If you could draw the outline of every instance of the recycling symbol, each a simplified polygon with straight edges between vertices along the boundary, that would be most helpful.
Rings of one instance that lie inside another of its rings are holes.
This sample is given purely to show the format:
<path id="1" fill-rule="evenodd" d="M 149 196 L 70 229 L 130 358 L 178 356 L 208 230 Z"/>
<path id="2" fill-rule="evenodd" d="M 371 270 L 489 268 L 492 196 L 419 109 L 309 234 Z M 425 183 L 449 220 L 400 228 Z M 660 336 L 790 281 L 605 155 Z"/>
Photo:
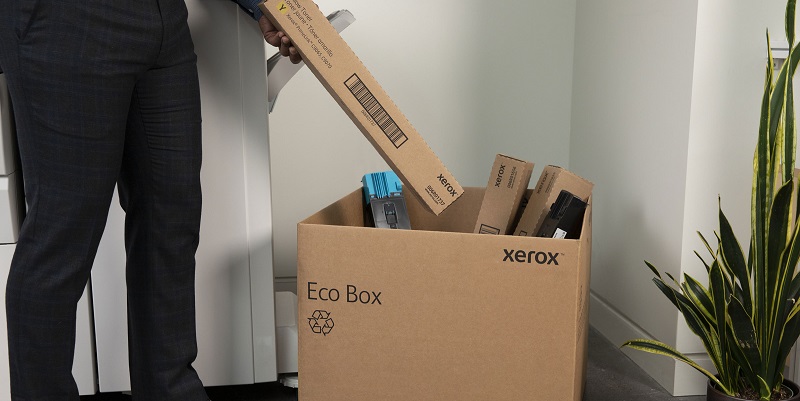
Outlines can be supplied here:
<path id="1" fill-rule="evenodd" d="M 326 336 L 332 330 L 334 326 L 334 322 L 332 318 L 330 318 L 330 312 L 322 310 L 315 310 L 313 313 L 311 318 L 308 318 L 310 326 L 313 332 L 317 334 L 322 334 Z"/>

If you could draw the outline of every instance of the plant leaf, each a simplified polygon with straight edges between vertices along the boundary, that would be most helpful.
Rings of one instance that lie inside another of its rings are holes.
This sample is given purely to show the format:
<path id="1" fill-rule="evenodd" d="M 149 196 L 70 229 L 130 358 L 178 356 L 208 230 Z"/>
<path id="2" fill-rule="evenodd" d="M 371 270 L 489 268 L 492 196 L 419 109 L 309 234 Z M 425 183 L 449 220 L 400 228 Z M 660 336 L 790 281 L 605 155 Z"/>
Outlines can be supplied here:
<path id="1" fill-rule="evenodd" d="M 679 285 L 678 281 L 668 272 L 664 272 L 664 273 L 667 277 L 671 279 L 671 281 L 677 285 Z"/>
<path id="2" fill-rule="evenodd" d="M 714 382 L 719 390 L 729 395 L 735 395 L 730 393 L 730 390 L 719 381 L 716 376 L 696 363 L 692 360 L 681 353 L 662 342 L 653 340 L 643 339 L 636 339 L 625 342 L 621 347 L 628 347 L 642 351 L 660 355 L 668 356 L 687 364 L 706 376 L 713 382 Z"/>
<path id="3" fill-rule="evenodd" d="M 715 321 L 715 316 L 719 316 L 714 313 L 715 304 L 712 301 L 710 292 L 704 288 L 702 284 L 689 275 L 684 275 L 683 292 L 692 302 L 702 314 L 706 316 L 709 321 Z"/>
<path id="4" fill-rule="evenodd" d="M 774 198 L 771 210 L 769 222 L 769 231 L 767 239 L 767 253 L 766 266 L 768 266 L 767 274 L 767 288 L 774 296 L 778 296 L 777 292 L 780 282 L 779 277 L 782 273 L 781 268 L 782 255 L 787 246 L 787 242 L 789 233 L 787 228 L 790 224 L 791 218 L 791 198 L 793 190 L 793 183 L 790 181 L 780 187 Z"/>
<path id="5" fill-rule="evenodd" d="M 759 348 L 754 326 L 751 317 L 738 299 L 733 299 L 728 306 L 728 312 L 730 319 L 732 333 L 736 345 L 729 348 L 742 351 L 742 355 L 745 359 L 739 361 L 739 365 L 750 373 L 746 375 L 751 377 L 753 373 L 761 371 L 762 363 L 762 357 Z"/>
<path id="6" fill-rule="evenodd" d="M 701 232 L 697 231 L 698 236 L 700 237 L 701 241 L 713 259 L 715 256 L 715 252 Z"/>
<path id="7" fill-rule="evenodd" d="M 790 133 L 794 133 L 794 114 L 788 114 L 789 110 L 793 111 L 793 106 L 786 103 L 793 102 L 792 95 L 792 78 L 797 68 L 800 55 L 796 52 L 797 46 L 790 42 L 789 47 L 789 55 L 780 70 L 774 86 L 771 85 L 773 60 L 771 50 L 768 51 L 769 58 L 767 67 L 770 80 L 770 93 L 765 95 L 771 95 L 768 115 L 765 116 L 762 102 L 762 125 L 766 117 L 768 121 L 768 129 L 766 137 L 767 143 L 764 145 L 775 152 L 766 159 L 772 163 L 762 166 L 776 171 L 781 168 L 784 173 L 782 182 L 790 181 L 794 164 L 794 155 L 796 147 L 790 146 L 794 141 L 794 135 L 789 135 L 788 141 L 781 140 L 787 127 L 781 130 L 781 124 L 790 124 Z M 766 181 L 765 206 L 769 204 L 769 197 L 772 193 L 772 186 L 774 182 Z M 761 130 L 760 128 L 757 150 L 761 148 Z M 791 17 L 792 30 L 794 25 L 794 13 Z M 787 27 L 791 16 L 787 15 Z M 762 173 L 769 174 L 765 168 Z M 794 11 L 793 3 L 790 9 Z M 787 4 L 787 12 L 790 10 Z"/>
<path id="8" fill-rule="evenodd" d="M 765 279 L 762 269 L 765 257 L 764 251 L 764 224 L 767 220 L 768 213 L 767 208 L 770 202 L 771 184 L 767 179 L 771 148 L 770 143 L 771 102 L 770 97 L 772 92 L 773 62 L 771 51 L 768 50 L 768 60 L 766 67 L 758 137 L 753 160 L 753 176 L 751 200 L 751 239 L 748 257 L 748 271 L 752 274 L 754 282 L 753 287 L 754 293 L 753 316 L 756 321 L 756 330 L 760 331 L 760 311 L 764 311 L 765 299 Z M 769 50 L 769 34 L 767 30 L 767 46 Z"/>
<path id="9" fill-rule="evenodd" d="M 710 271 L 710 266 L 697 251 L 694 251 L 694 254 L 699 258 L 701 262 L 704 266 L 707 273 Z"/>
<path id="10" fill-rule="evenodd" d="M 767 257 L 765 266 L 767 278 L 765 291 L 769 293 L 768 302 L 763 312 L 762 350 L 766 358 L 764 379 L 769 383 L 775 384 L 776 377 L 783 369 L 783 362 L 778 360 L 779 356 L 781 337 L 786 315 L 786 292 L 789 286 L 786 258 L 789 254 L 784 252 L 787 246 L 788 227 L 791 220 L 791 200 L 794 184 L 790 181 L 780 187 L 774 198 L 770 214 Z"/>
<path id="11" fill-rule="evenodd" d="M 720 361 L 726 357 L 728 346 L 727 342 L 728 336 L 726 316 L 728 316 L 727 309 L 729 294 L 719 262 L 715 261 L 711 266 L 710 275 L 710 292 L 714 307 L 714 312 L 716 327 L 719 339 L 719 357 Z M 729 373 L 726 368 L 720 369 L 721 361 L 717 367 L 721 376 L 725 376 L 726 373 Z"/>
<path id="12" fill-rule="evenodd" d="M 761 401 L 768 401 L 772 400 L 772 390 L 762 376 L 758 376 L 760 386 L 758 386 L 758 393 L 762 397 L 758 399 Z"/>
<path id="13" fill-rule="evenodd" d="M 788 249 L 785 250 L 781 262 L 780 294 L 775 300 L 777 308 L 775 326 L 777 332 L 779 345 L 776 346 L 777 352 L 775 359 L 775 376 L 783 371 L 783 362 L 786 358 L 800 333 L 800 318 L 797 314 L 798 310 L 797 295 L 794 288 L 798 278 L 794 272 L 800 258 L 800 244 L 798 244 L 798 228 L 795 224 Z M 777 377 L 775 382 L 780 383 Z"/>
<path id="14" fill-rule="evenodd" d="M 790 49 L 794 44 L 795 26 L 795 0 L 788 0 L 785 15 L 785 23 L 786 35 Z"/>
<path id="15" fill-rule="evenodd" d="M 702 314 L 697 305 L 693 304 L 689 298 L 680 293 L 676 293 L 679 309 L 687 325 L 693 333 L 695 333 L 702 342 L 707 352 L 718 372 L 722 377 L 726 377 L 726 366 L 724 363 L 725 356 L 721 345 L 720 336 L 718 335 L 716 323 L 714 319 L 708 319 L 706 315 Z"/>
<path id="16" fill-rule="evenodd" d="M 791 283 L 791 285 L 789 291 L 787 295 L 792 299 L 797 300 L 799 295 L 798 292 L 800 292 L 800 275 L 795 275 Z"/>
<path id="17" fill-rule="evenodd" d="M 657 268 L 649 262 L 646 259 L 644 262 L 653 273 L 654 275 L 660 279 L 661 279 L 661 276 Z"/>
<path id="18" fill-rule="evenodd" d="M 747 270 L 747 264 L 742 249 L 730 224 L 720 205 L 719 212 L 720 238 L 721 238 L 720 251 L 724 264 L 729 267 L 735 278 L 739 282 L 742 293 L 743 304 L 748 313 L 752 314 L 752 306 L 750 288 L 750 276 Z"/>
<path id="19" fill-rule="evenodd" d="M 744 353 L 743 349 L 735 346 L 729 348 L 729 350 L 733 359 L 738 362 L 736 365 L 740 370 L 731 373 L 735 378 L 740 378 L 743 380 L 753 389 L 759 388 L 760 384 L 756 377 L 758 374 L 756 370 L 754 370 L 744 362 L 748 360 L 747 356 Z M 738 389 L 741 382 L 736 382 L 735 385 L 728 386 L 733 390 Z"/>
<path id="20" fill-rule="evenodd" d="M 777 360 L 781 361 L 785 361 L 800 334 L 800 315 L 795 314 L 790 318 L 789 318 L 782 330 L 781 342 Z M 783 371 L 779 368 L 779 372 Z"/>
<path id="21" fill-rule="evenodd" d="M 762 376 L 757 376 L 760 381 L 759 391 L 761 399 L 762 400 L 766 401 L 770 401 L 772 396 L 772 389 Z"/>
<path id="22" fill-rule="evenodd" d="M 698 306 L 692 303 L 691 300 L 684 295 L 676 292 L 675 294 L 678 302 L 678 307 L 689 327 L 701 340 L 705 344 L 707 349 L 712 348 L 710 342 L 709 329 L 714 328 L 715 330 L 715 321 L 710 319 L 702 319 L 701 317 L 707 316 L 701 312 Z"/>
<path id="23" fill-rule="evenodd" d="M 784 118 L 784 145 L 783 143 L 784 153 L 782 162 L 783 172 L 783 182 L 791 183 L 793 179 L 794 168 L 795 164 L 796 143 L 794 111 L 793 94 L 793 73 L 787 74 L 786 83 Z M 790 1 L 792 4 L 792 9 L 794 9 L 794 1 Z M 792 50 L 790 43 L 790 51 Z"/>
<path id="24" fill-rule="evenodd" d="M 796 298 L 791 298 L 786 300 L 786 306 L 788 310 L 785 320 L 781 328 L 782 332 L 780 343 L 780 350 L 778 356 L 778 360 L 783 361 L 785 357 L 789 354 L 797 339 L 800 334 L 800 302 L 798 302 Z"/>
<path id="25" fill-rule="evenodd" d="M 787 291 L 785 295 L 786 300 L 791 302 L 794 307 L 797 302 L 800 290 L 800 275 L 794 274 L 794 267 L 797 266 L 800 261 L 800 225 L 795 221 L 794 230 L 789 246 L 784 263 L 787 268 L 787 275 L 785 284 L 787 287 Z"/>
<path id="26" fill-rule="evenodd" d="M 660 278 L 654 277 L 652 280 L 656 285 L 659 290 L 671 301 L 674 306 L 680 310 L 680 307 L 678 303 L 677 296 L 677 291 L 663 282 Z"/>

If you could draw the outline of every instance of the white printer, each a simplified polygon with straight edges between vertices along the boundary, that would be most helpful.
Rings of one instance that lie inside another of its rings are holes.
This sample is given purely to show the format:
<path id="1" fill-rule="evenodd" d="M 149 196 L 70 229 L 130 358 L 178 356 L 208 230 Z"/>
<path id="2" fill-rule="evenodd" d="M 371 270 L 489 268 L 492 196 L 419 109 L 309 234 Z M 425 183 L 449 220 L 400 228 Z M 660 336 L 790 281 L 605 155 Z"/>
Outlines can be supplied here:
<path id="1" fill-rule="evenodd" d="M 16 137 L 14 131 L 14 122 L 11 110 L 10 101 L 5 75 L 0 71 L 0 244 L 8 244 L 17 242 L 19 227 L 24 209 L 24 202 L 20 169 L 16 145 Z"/>
<path id="2" fill-rule="evenodd" d="M 11 110 L 10 101 L 5 75 L 0 70 L 0 295 L 4 295 L 6 281 L 11 261 L 18 238 L 19 227 L 22 220 L 22 214 L 25 208 L 23 195 L 21 174 L 16 147 L 16 137 L 14 129 L 14 121 Z M 7 361 L 7 344 L 5 307 L 0 309 L 0 399 L 10 399 L 9 367 Z"/>

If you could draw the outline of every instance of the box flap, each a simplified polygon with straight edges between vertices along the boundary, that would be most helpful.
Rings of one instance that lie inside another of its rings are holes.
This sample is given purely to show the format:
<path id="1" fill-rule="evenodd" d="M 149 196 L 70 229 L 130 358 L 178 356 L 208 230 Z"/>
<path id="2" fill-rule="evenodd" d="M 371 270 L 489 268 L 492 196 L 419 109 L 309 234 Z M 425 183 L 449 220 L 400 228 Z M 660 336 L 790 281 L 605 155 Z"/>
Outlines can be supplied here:
<path id="1" fill-rule="evenodd" d="M 309 224 L 336 225 L 341 226 L 352 226 L 363 227 L 366 225 L 365 214 L 366 207 L 362 189 L 358 189 L 301 221 L 298 225 Z"/>

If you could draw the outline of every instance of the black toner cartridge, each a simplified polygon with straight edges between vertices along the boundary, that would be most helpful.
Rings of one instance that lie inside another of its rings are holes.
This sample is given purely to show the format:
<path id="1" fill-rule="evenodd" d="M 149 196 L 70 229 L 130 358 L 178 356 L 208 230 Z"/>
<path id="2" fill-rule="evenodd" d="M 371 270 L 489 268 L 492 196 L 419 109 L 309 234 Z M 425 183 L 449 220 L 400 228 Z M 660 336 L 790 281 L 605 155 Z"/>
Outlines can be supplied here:
<path id="1" fill-rule="evenodd" d="M 562 190 L 559 194 L 556 200 L 552 205 L 540 229 L 537 234 L 538 237 L 574 239 L 579 238 L 581 226 L 587 203 L 568 191 Z"/>

